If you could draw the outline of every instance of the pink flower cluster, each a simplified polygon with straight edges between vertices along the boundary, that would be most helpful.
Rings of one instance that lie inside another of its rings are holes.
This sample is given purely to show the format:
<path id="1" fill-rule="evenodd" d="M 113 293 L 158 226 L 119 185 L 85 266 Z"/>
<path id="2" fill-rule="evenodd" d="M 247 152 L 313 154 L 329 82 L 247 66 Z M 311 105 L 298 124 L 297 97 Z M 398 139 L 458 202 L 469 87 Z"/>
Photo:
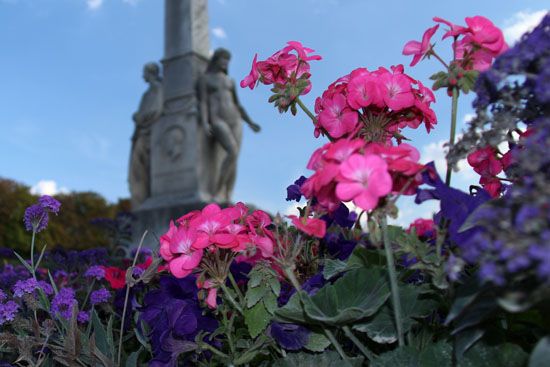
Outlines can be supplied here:
<path id="1" fill-rule="evenodd" d="M 358 68 L 330 85 L 326 91 L 315 101 L 315 111 L 317 115 L 318 125 L 315 130 L 315 136 L 319 136 L 321 132 L 329 135 L 332 139 L 362 137 L 369 141 L 389 142 L 393 136 L 400 140 L 400 130 L 406 127 L 416 128 L 423 122 L 428 132 L 433 128 L 437 121 L 435 114 L 429 105 L 435 101 L 434 93 L 420 82 L 405 74 L 403 65 L 391 66 L 391 70 L 381 67 L 374 71 L 369 71 L 365 68 Z"/>
<path id="2" fill-rule="evenodd" d="M 309 80 L 310 74 L 310 68 L 309 61 L 322 59 L 320 55 L 309 55 L 315 51 L 303 46 L 300 42 L 294 41 L 289 41 L 286 47 L 278 51 L 264 61 L 257 61 L 257 53 L 254 57 L 251 72 L 239 83 L 242 88 L 248 87 L 253 90 L 258 81 L 266 85 L 276 84 L 280 85 L 295 84 L 298 79 L 307 79 L 307 86 L 301 91 L 301 95 L 307 94 L 311 89 L 311 84 Z"/>
<path id="3" fill-rule="evenodd" d="M 434 17 L 433 20 L 438 23 L 442 23 L 448 26 L 449 30 L 444 34 L 442 39 L 450 37 L 454 37 L 453 48 L 455 55 L 455 60 L 463 70 L 472 70 L 483 71 L 489 68 L 494 58 L 506 51 L 509 48 L 504 39 L 502 31 L 497 27 L 487 18 L 481 16 L 465 17 L 466 27 L 457 25 L 438 17 Z M 432 51 L 431 38 L 437 30 L 439 25 L 437 25 L 426 30 L 421 41 L 410 41 L 404 46 L 403 55 L 413 55 L 412 66 L 419 62 L 424 56 L 429 55 Z"/>
<path id="4" fill-rule="evenodd" d="M 185 215 L 176 220 L 177 225 L 172 221 L 169 229 L 160 239 L 160 254 L 164 260 L 168 262 L 168 266 L 171 273 L 178 278 L 182 278 L 192 273 L 200 264 L 205 252 L 213 252 L 225 249 L 240 254 L 253 252 L 252 258 L 269 258 L 273 255 L 274 239 L 273 233 L 267 228 L 271 223 L 271 218 L 263 211 L 257 210 L 250 214 L 248 208 L 242 203 L 238 203 L 234 206 L 223 209 L 213 202 L 201 210 L 196 210 Z"/>
<path id="5" fill-rule="evenodd" d="M 434 221 L 432 219 L 428 219 L 418 218 L 411 223 L 409 227 L 406 231 L 407 233 L 411 233 L 413 229 L 414 229 L 417 236 L 421 238 L 431 239 L 436 238 L 436 229 Z"/>
<path id="6" fill-rule="evenodd" d="M 318 210 L 330 212 L 338 208 L 341 202 L 353 201 L 355 205 L 364 210 L 371 210 L 376 208 L 380 199 L 392 192 L 397 193 L 412 194 L 421 182 L 420 172 L 424 166 L 418 163 L 420 156 L 415 148 L 407 144 L 393 146 L 375 142 L 367 143 L 361 139 L 346 140 L 342 139 L 335 142 L 328 143 L 314 152 L 306 168 L 316 172 L 308 178 L 301 188 L 302 192 L 307 199 L 316 198 Z"/>
<path id="7" fill-rule="evenodd" d="M 486 191 L 493 197 L 499 197 L 503 189 L 501 181 L 497 176 L 500 173 L 512 163 L 512 156 L 510 151 L 501 156 L 497 149 L 491 146 L 485 146 L 468 155 L 467 160 L 470 166 L 472 166 L 475 172 L 481 175 L 479 182 Z"/>

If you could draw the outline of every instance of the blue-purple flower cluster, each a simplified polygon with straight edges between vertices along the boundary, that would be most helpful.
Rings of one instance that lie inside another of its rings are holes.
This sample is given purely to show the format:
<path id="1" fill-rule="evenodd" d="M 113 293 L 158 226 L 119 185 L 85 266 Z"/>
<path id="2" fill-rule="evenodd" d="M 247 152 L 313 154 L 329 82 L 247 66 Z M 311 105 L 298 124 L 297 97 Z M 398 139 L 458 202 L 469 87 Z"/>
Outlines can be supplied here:
<path id="1" fill-rule="evenodd" d="M 513 163 L 505 171 L 508 180 L 512 182 L 506 189 L 502 197 L 474 207 L 468 207 L 473 198 L 455 205 L 454 211 L 463 210 L 470 217 L 450 222 L 451 239 L 460 247 L 462 259 L 467 263 L 479 265 L 480 279 L 502 286 L 516 281 L 535 278 L 544 285 L 550 283 L 550 154 L 550 90 L 549 86 L 550 64 L 550 15 L 546 15 L 539 26 L 520 40 L 515 46 L 495 60 L 493 67 L 479 76 L 475 89 L 477 97 L 474 103 L 477 115 L 463 139 L 453 148 L 450 157 L 455 162 L 468 151 L 487 145 L 495 147 L 503 141 L 508 141 Z M 526 126 L 519 139 L 514 137 Z M 466 222 L 466 228 L 459 228 Z"/>
<path id="2" fill-rule="evenodd" d="M 24 219 L 25 227 L 27 231 L 34 231 L 38 233 L 46 228 L 48 224 L 49 218 L 49 213 L 57 214 L 60 209 L 61 203 L 52 197 L 47 195 L 43 195 L 38 199 L 38 203 L 30 206 L 26 209 L 24 215 Z"/>

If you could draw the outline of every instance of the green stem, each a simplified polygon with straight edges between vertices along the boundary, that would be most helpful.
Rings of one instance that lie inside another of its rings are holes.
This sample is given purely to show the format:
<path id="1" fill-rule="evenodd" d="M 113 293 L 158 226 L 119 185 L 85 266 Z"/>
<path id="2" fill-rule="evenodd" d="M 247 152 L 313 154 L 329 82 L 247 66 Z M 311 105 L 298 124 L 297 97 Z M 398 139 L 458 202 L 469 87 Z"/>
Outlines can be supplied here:
<path id="1" fill-rule="evenodd" d="M 308 116 L 317 127 L 318 123 L 318 122 L 315 116 L 303 103 L 299 97 L 296 97 L 296 102 L 299 106 Z"/>
<path id="2" fill-rule="evenodd" d="M 222 289 L 226 298 L 229 300 L 232 305 L 240 314 L 244 316 L 243 310 L 242 308 L 231 295 L 229 291 L 223 282 L 220 282 L 220 286 Z"/>
<path id="3" fill-rule="evenodd" d="M 430 48 L 430 51 L 427 53 L 433 55 L 438 61 L 443 64 L 448 71 L 449 67 L 447 63 L 435 52 L 433 48 Z"/>
<path id="4" fill-rule="evenodd" d="M 207 343 L 201 343 L 200 345 L 201 349 L 206 349 L 221 357 L 225 359 L 230 360 L 230 356 L 222 352 L 216 348 Z"/>
<path id="5" fill-rule="evenodd" d="M 391 245 L 389 242 L 386 217 L 384 215 L 380 221 L 387 264 L 391 291 L 392 303 L 398 338 L 399 346 L 404 346 L 404 337 L 402 323 L 402 312 L 400 300 L 395 265 Z"/>
<path id="6" fill-rule="evenodd" d="M 325 334 L 330 341 L 334 346 L 341 357 L 344 361 L 348 361 L 348 357 L 345 353 L 341 345 L 339 344 L 334 335 L 331 331 L 323 327 L 323 330 Z"/>
<path id="7" fill-rule="evenodd" d="M 95 277 L 92 281 L 91 285 L 89 287 L 85 298 L 82 304 L 81 309 L 85 309 L 84 308 L 86 305 L 92 290 L 95 284 L 96 280 Z"/>
<path id="8" fill-rule="evenodd" d="M 452 87 L 452 99 L 451 122 L 450 134 L 449 147 L 449 151 L 453 146 L 455 141 L 455 137 L 457 118 L 457 106 L 458 102 L 459 92 L 457 87 Z M 451 166 L 448 162 L 447 165 L 446 179 L 445 181 L 446 185 L 450 186 L 451 180 L 452 170 Z"/>
<path id="9" fill-rule="evenodd" d="M 126 285 L 126 291 L 125 295 L 123 311 L 121 319 L 121 323 L 119 339 L 118 350 L 117 362 L 117 366 L 120 366 L 121 362 L 122 349 L 122 345 L 124 326 L 127 307 L 130 289 L 130 285 Z M 135 255 L 133 261 L 131 269 L 133 269 L 136 264 L 144 240 L 146 236 L 148 231 L 146 229 L 142 236 Z"/>
<path id="10" fill-rule="evenodd" d="M 36 275 L 36 270 L 34 266 L 34 254 L 35 242 L 36 232 L 36 228 L 33 228 L 32 234 L 31 245 L 31 259 L 32 277 L 35 279 L 33 280 L 37 280 Z"/>
<path id="11" fill-rule="evenodd" d="M 230 281 L 232 286 L 235 290 L 240 301 L 240 302 L 244 302 L 245 298 L 238 285 L 233 276 L 231 272 L 229 270 L 228 275 L 228 277 Z"/>
<path id="12" fill-rule="evenodd" d="M 375 356 L 358 338 L 354 335 L 350 328 L 347 325 L 342 327 L 343 330 L 346 335 L 358 348 L 365 357 L 369 360 L 374 360 Z"/>

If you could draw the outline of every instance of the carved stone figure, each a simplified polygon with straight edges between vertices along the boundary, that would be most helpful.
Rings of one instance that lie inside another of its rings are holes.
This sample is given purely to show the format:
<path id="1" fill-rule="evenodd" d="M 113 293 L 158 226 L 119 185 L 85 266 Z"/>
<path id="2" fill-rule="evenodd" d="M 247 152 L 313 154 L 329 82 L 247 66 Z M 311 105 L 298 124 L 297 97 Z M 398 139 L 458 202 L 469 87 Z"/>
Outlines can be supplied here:
<path id="1" fill-rule="evenodd" d="M 143 95 L 137 112 L 133 113 L 133 118 L 135 125 L 135 129 L 132 139 L 128 179 L 131 196 L 131 205 L 134 210 L 146 199 L 150 196 L 150 189 L 151 183 L 150 173 L 151 125 L 162 115 L 163 97 L 162 81 L 160 75 L 160 69 L 158 64 L 152 62 L 145 64 L 143 71 L 143 78 L 150 85 Z"/>
<path id="2" fill-rule="evenodd" d="M 230 202 L 232 192 L 236 178 L 237 161 L 242 141 L 242 120 L 247 123 L 254 132 L 260 132 L 260 126 L 253 122 L 239 102 L 235 87 L 235 83 L 228 75 L 228 66 L 231 55 L 227 49 L 219 48 L 214 53 L 205 72 L 198 80 L 198 95 L 200 102 L 200 119 L 201 125 L 207 135 L 212 138 L 213 142 L 224 150 L 225 156 L 220 166 L 213 175 L 212 194 L 215 199 L 220 202 Z"/>

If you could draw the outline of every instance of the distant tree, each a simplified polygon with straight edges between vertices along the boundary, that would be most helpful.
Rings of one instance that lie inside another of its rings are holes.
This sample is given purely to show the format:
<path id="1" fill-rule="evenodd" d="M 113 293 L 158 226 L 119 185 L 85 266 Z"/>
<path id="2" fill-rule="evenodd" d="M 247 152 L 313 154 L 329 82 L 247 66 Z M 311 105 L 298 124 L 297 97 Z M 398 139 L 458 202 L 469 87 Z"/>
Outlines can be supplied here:
<path id="1" fill-rule="evenodd" d="M 115 204 L 110 203 L 99 194 L 92 192 L 71 192 L 73 193 L 55 195 L 56 199 L 60 201 L 62 205 L 58 216 L 51 215 L 48 228 L 39 234 L 37 241 L 38 248 L 47 245 L 50 249 L 57 246 L 69 249 L 76 249 L 80 250 L 97 247 L 104 247 L 111 244 L 108 233 L 100 226 L 91 223 L 98 218 L 114 220 L 118 213 L 129 211 L 129 201 L 124 199 Z M 0 247 L 12 248 L 20 253 L 27 254 L 30 242 L 30 233 L 24 230 L 23 217 L 25 208 L 37 201 L 38 196 L 30 193 L 29 187 L 11 180 L 0 178 Z"/>

